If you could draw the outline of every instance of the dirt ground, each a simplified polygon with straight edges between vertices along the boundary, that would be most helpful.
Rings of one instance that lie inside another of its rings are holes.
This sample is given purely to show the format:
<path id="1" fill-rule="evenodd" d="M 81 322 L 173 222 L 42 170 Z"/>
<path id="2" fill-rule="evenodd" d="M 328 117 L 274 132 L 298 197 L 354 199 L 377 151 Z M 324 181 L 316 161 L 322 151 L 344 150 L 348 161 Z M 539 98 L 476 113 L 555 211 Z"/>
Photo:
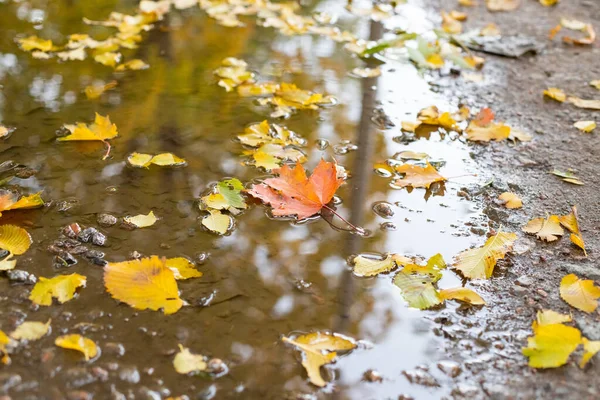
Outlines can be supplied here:
<path id="1" fill-rule="evenodd" d="M 490 300 L 486 313 L 457 315 L 449 313 L 437 318 L 440 334 L 447 338 L 447 351 L 451 359 L 465 365 L 464 372 L 455 379 L 454 398 L 491 399 L 592 399 L 600 397 L 600 364 L 597 360 L 582 371 L 574 361 L 561 368 L 546 371 L 530 369 L 521 353 L 536 312 L 542 308 L 572 314 L 576 325 L 584 335 L 594 340 L 600 340 L 600 313 L 587 314 L 573 309 L 560 299 L 558 289 L 561 278 L 570 272 L 587 279 L 599 280 L 600 222 L 598 189 L 595 184 L 600 178 L 596 157 L 600 151 L 599 133 L 582 134 L 573 127 L 575 121 L 598 119 L 599 112 L 578 109 L 570 105 L 543 98 L 542 93 L 547 87 L 559 87 L 582 98 L 598 98 L 600 93 L 588 84 L 600 76 L 600 48 L 597 42 L 594 46 L 576 47 L 547 39 L 548 33 L 563 16 L 589 21 L 600 21 L 600 2 L 587 0 L 561 2 L 558 7 L 543 7 L 536 1 L 523 1 L 519 12 L 491 13 L 482 6 L 462 10 L 468 12 L 466 30 L 485 26 L 491 22 L 496 23 L 504 35 L 521 34 L 533 37 L 546 47 L 540 54 L 516 59 L 486 55 L 485 80 L 479 84 L 451 78 L 441 80 L 439 89 L 445 94 L 477 106 L 489 106 L 496 112 L 497 118 L 534 135 L 534 141 L 512 147 L 495 145 L 473 148 L 473 158 L 488 172 L 494 183 L 482 193 L 474 195 L 491 205 L 484 210 L 496 227 L 517 232 L 530 218 L 552 214 L 567 214 L 573 205 L 577 205 L 588 254 L 587 259 L 565 238 L 557 243 L 547 244 L 527 238 L 520 239 L 523 253 L 502 264 L 498 276 L 481 288 Z M 502 207 L 494 206 L 494 199 L 509 187 L 524 199 L 524 207 L 516 213 L 508 213 Z M 571 185 L 550 174 L 553 168 L 564 170 L 571 168 L 586 182 L 584 186 Z M 429 6 L 435 11 L 456 9 L 456 2 L 430 1 Z"/>

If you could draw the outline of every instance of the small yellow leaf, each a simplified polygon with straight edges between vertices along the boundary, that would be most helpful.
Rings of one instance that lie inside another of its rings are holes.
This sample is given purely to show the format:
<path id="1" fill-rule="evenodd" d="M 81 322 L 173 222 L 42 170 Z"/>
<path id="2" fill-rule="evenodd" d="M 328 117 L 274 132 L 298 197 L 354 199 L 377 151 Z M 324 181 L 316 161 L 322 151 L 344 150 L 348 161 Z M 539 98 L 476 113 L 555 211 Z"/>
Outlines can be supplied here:
<path id="1" fill-rule="evenodd" d="M 440 304 L 444 301 L 437 290 L 433 285 L 434 280 L 431 276 L 427 275 L 409 273 L 407 270 L 403 270 L 394 277 L 393 283 L 400 288 L 403 297 L 410 307 L 421 309 L 427 309 Z"/>
<path id="2" fill-rule="evenodd" d="M 171 153 L 160 153 L 162 154 L 155 155 L 152 159 L 152 164 L 160 166 L 179 166 L 184 165 L 187 163 L 183 158 L 178 157 Z"/>
<path id="3" fill-rule="evenodd" d="M 599 90 L 600 90 L 600 79 L 598 80 L 594 80 L 590 82 L 590 85 L 595 88 Z"/>
<path id="4" fill-rule="evenodd" d="M 581 280 L 574 274 L 570 274 L 563 277 L 560 284 L 560 295 L 562 299 L 570 305 L 578 309 L 588 313 L 595 311 L 598 306 L 598 300 L 600 297 L 600 288 L 596 287 L 593 280 Z"/>
<path id="5" fill-rule="evenodd" d="M 572 104 L 579 108 L 592 110 L 596 110 L 596 111 L 600 110 L 600 100 L 595 100 L 583 99 L 576 97 L 568 97 L 567 101 Z"/>
<path id="6" fill-rule="evenodd" d="M 10 337 L 5 334 L 1 329 L 0 331 L 0 354 L 5 352 L 6 348 L 6 344 L 7 346 L 10 342 Z"/>
<path id="7" fill-rule="evenodd" d="M 464 287 L 455 287 L 457 288 L 444 289 L 439 292 L 440 296 L 443 300 L 459 300 L 472 305 L 485 305 L 485 302 L 481 296 L 472 290 Z"/>
<path id="8" fill-rule="evenodd" d="M 559 218 L 560 224 L 571 232 L 570 239 L 572 242 L 583 250 L 585 255 L 587 256 L 587 254 L 584 241 L 579 228 L 578 218 L 577 211 L 577 207 L 573 206 L 571 213 L 565 216 L 560 216 Z"/>
<path id="9" fill-rule="evenodd" d="M 179 257 L 175 258 L 171 258 L 165 260 L 167 266 L 173 273 L 176 280 L 185 280 L 190 278 L 201 277 L 203 274 L 194 267 L 194 264 L 187 259 L 183 257 Z"/>
<path id="10" fill-rule="evenodd" d="M 233 225 L 233 221 L 231 217 L 216 210 L 209 210 L 209 215 L 205 216 L 202 220 L 202 225 L 212 231 L 223 235 L 229 231 Z"/>
<path id="11" fill-rule="evenodd" d="M 6 271 L 14 269 L 16 265 L 17 261 L 18 260 L 13 259 L 13 255 L 9 253 L 9 255 L 5 257 L 1 262 L 0 260 L 0 271 Z"/>
<path id="12" fill-rule="evenodd" d="M 134 70 L 143 70 L 149 68 L 149 65 L 142 60 L 138 59 L 134 59 L 127 62 L 118 66 L 115 70 L 117 71 Z"/>
<path id="13" fill-rule="evenodd" d="M 427 153 L 408 151 L 404 151 L 399 153 L 398 153 L 393 157 L 396 158 L 400 158 L 404 160 L 421 160 L 430 158 L 428 154 Z"/>
<path id="14" fill-rule="evenodd" d="M 565 231 L 561 228 L 559 217 L 555 215 L 551 215 L 547 218 L 536 218 L 528 222 L 528 224 L 522 228 L 522 231 L 527 232 L 525 233 L 536 234 L 537 239 L 548 241 L 546 242 L 556 241 L 558 237 L 563 235 Z"/>
<path id="15" fill-rule="evenodd" d="M 91 100 L 99 98 L 105 91 L 115 88 L 117 85 L 117 81 L 113 81 L 103 85 L 94 85 L 86 86 L 84 90 L 85 93 L 87 98 Z"/>
<path id="16" fill-rule="evenodd" d="M 51 320 L 46 323 L 38 322 L 25 322 L 18 326 L 10 335 L 12 339 L 18 340 L 35 341 L 40 339 L 46 335 L 49 332 Z"/>
<path id="17" fill-rule="evenodd" d="M 551 171 L 550 172 L 550 173 L 561 178 L 562 178 L 563 181 L 573 184 L 580 185 L 584 185 L 584 183 L 579 180 L 579 178 L 569 171 L 565 172 L 555 169 Z"/>
<path id="18" fill-rule="evenodd" d="M 212 194 L 202 197 L 202 200 L 207 207 L 217 210 L 225 210 L 229 208 L 229 204 L 225 198 L 221 193 L 212 193 Z"/>
<path id="19" fill-rule="evenodd" d="M 516 194 L 509 192 L 505 192 L 505 193 L 500 194 L 499 199 L 505 203 L 506 208 L 512 209 L 521 208 L 522 206 L 522 201 Z"/>
<path id="20" fill-rule="evenodd" d="M 512 11 L 516 9 L 520 6 L 520 0 L 486 0 L 486 4 L 487 8 L 491 11 Z"/>
<path id="21" fill-rule="evenodd" d="M 547 7 L 556 5 L 561 0 L 539 0 L 540 4 Z"/>
<path id="22" fill-rule="evenodd" d="M 153 156 L 149 154 L 140 153 L 134 152 L 128 156 L 127 161 L 131 166 L 143 168 L 148 168 L 152 163 Z"/>
<path id="23" fill-rule="evenodd" d="M 379 259 L 371 258 L 360 255 L 354 258 L 354 262 L 353 273 L 357 276 L 373 276 L 388 272 L 394 270 L 397 266 L 392 255 L 388 254 L 384 259 Z"/>
<path id="24" fill-rule="evenodd" d="M 180 297 L 173 271 L 167 266 L 165 260 L 155 256 L 147 258 L 116 263 L 110 263 L 105 267 L 104 276 L 105 287 L 113 298 L 129 305 L 134 308 L 141 310 L 149 309 L 154 311 L 162 309 L 165 315 L 172 314 L 178 311 L 184 304 Z"/>
<path id="25" fill-rule="evenodd" d="M 591 358 L 600 351 L 600 341 L 591 341 L 586 338 L 582 338 L 582 342 L 584 349 L 584 353 L 581 360 L 579 364 L 580 368 L 584 368 Z"/>
<path id="26" fill-rule="evenodd" d="M 115 52 L 105 52 L 95 56 L 94 59 L 97 62 L 106 66 L 115 67 L 117 63 L 119 63 L 121 59 L 121 53 Z"/>
<path id="27" fill-rule="evenodd" d="M 51 40 L 45 40 L 40 38 L 36 36 L 30 36 L 26 38 L 18 39 L 18 41 L 22 49 L 26 51 L 39 50 L 45 52 L 51 51 L 53 47 L 53 44 Z"/>
<path id="28" fill-rule="evenodd" d="M 566 364 L 571 353 L 575 351 L 581 342 L 581 335 L 578 329 L 560 324 L 550 324 L 538 326 L 533 337 L 528 338 L 528 347 L 522 349 L 523 354 L 529 358 L 529 366 L 536 368 L 554 368 Z"/>
<path id="29" fill-rule="evenodd" d="M 578 129 L 583 132 L 588 133 L 592 132 L 597 126 L 597 125 L 595 121 L 579 121 L 574 124 L 574 127 Z"/>
<path id="30" fill-rule="evenodd" d="M 537 312 L 536 319 L 532 325 L 532 328 L 534 332 L 536 331 L 538 326 L 553 324 L 560 324 L 564 322 L 571 322 L 572 320 L 571 316 L 563 314 L 550 310 L 542 310 Z"/>
<path id="31" fill-rule="evenodd" d="M 306 369 L 310 382 L 319 387 L 323 387 L 327 384 L 320 372 L 321 366 L 335 362 L 337 355 L 336 351 L 346 351 L 356 349 L 356 343 L 349 338 L 334 333 L 317 332 L 299 336 L 293 339 L 283 336 L 282 341 L 290 344 L 302 351 L 302 366 Z"/>
<path id="32" fill-rule="evenodd" d="M 489 238 L 486 242 L 483 247 L 467 250 L 456 256 L 455 261 L 454 268 L 460 271 L 463 276 L 472 279 L 490 279 L 497 261 L 503 258 L 507 252 L 511 251 L 514 243 L 518 236 L 514 233 L 500 232 Z"/>
<path id="33" fill-rule="evenodd" d="M 509 138 L 512 129 L 508 126 L 500 123 L 491 123 L 486 126 L 479 126 L 478 124 L 471 122 L 465 131 L 468 140 L 478 142 L 501 141 Z"/>
<path id="34" fill-rule="evenodd" d="M 566 101 L 567 97 L 563 90 L 562 90 L 558 88 L 548 88 L 543 92 L 544 96 L 548 97 L 561 103 Z"/>
<path id="35" fill-rule="evenodd" d="M 151 210 L 146 216 L 142 214 L 131 217 L 125 217 L 124 220 L 125 222 L 138 228 L 143 228 L 148 227 L 153 225 L 157 222 L 157 218 Z"/>
<path id="36" fill-rule="evenodd" d="M 530 134 L 517 129 L 511 128 L 510 133 L 509 139 L 514 141 L 518 140 L 522 142 L 529 142 L 533 140 L 533 136 Z"/>
<path id="37" fill-rule="evenodd" d="M 39 276 L 39 280 L 31 291 L 29 298 L 33 303 L 44 306 L 48 306 L 52 305 L 52 297 L 56 298 L 61 304 L 73 299 L 74 296 L 77 289 L 86 285 L 86 277 L 75 273 L 68 275 L 60 275 L 50 279 Z"/>
<path id="38" fill-rule="evenodd" d="M 362 78 L 372 78 L 377 77 L 381 75 L 381 71 L 379 67 L 371 68 L 366 67 L 368 68 L 354 68 L 352 71 L 352 75 Z"/>
<path id="39" fill-rule="evenodd" d="M 411 122 L 404 121 L 401 123 L 401 127 L 403 131 L 410 132 L 415 132 L 416 128 L 422 123 L 418 122 L 415 123 Z"/>
<path id="40" fill-rule="evenodd" d="M 193 354 L 186 348 L 179 344 L 180 352 L 176 354 L 176 355 L 173 361 L 173 365 L 177 373 L 181 374 L 185 374 L 202 372 L 206 370 L 208 366 L 203 355 L 197 354 Z"/>
<path id="41" fill-rule="evenodd" d="M 81 352 L 84 356 L 86 361 L 92 359 L 97 356 L 98 352 L 98 348 L 95 342 L 78 334 L 70 334 L 68 335 L 64 335 L 56 338 L 55 345 L 62 348 L 74 350 Z"/>
<path id="42" fill-rule="evenodd" d="M 24 229 L 14 225 L 2 225 L 0 228 L 0 248 L 6 250 L 15 255 L 20 255 L 26 252 L 29 248 L 32 242 L 31 235 Z"/>

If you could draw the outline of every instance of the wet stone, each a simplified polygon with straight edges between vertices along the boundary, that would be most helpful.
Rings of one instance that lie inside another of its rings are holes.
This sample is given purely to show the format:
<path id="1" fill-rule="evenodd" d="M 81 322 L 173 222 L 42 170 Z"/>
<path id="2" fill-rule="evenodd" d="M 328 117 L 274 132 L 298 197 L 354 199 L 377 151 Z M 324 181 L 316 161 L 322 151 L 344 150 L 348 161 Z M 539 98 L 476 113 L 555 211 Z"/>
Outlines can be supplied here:
<path id="1" fill-rule="evenodd" d="M 374 204 L 373 204 L 372 208 L 375 213 L 379 216 L 383 218 L 387 218 L 388 219 L 393 217 L 395 213 L 392 207 L 393 207 L 392 204 L 385 202 L 378 202 Z"/>
<path id="2" fill-rule="evenodd" d="M 19 374 L 9 373 L 0 373 L 0 394 L 5 394 L 11 389 L 18 385 L 22 382 L 22 378 Z"/>
<path id="3" fill-rule="evenodd" d="M 110 399 L 113 400 L 127 400 L 127 397 L 122 393 L 118 391 L 114 385 L 111 385 L 110 390 L 111 388 L 111 392 Z"/>
<path id="4" fill-rule="evenodd" d="M 20 283 L 32 285 L 37 282 L 37 278 L 32 274 L 26 271 L 14 269 L 7 271 L 7 277 L 11 283 Z"/>
<path id="5" fill-rule="evenodd" d="M 108 227 L 113 226 L 118 223 L 118 219 L 114 216 L 110 214 L 102 214 L 98 215 L 97 220 L 98 224 L 103 227 Z"/>
<path id="6" fill-rule="evenodd" d="M 527 287 L 531 286 L 534 282 L 533 278 L 530 277 L 525 275 L 521 275 L 515 282 L 515 284 L 523 287 Z"/>
<path id="7" fill-rule="evenodd" d="M 96 229 L 97 228 L 90 227 L 81 231 L 77 236 L 78 240 L 84 243 L 92 243 L 98 246 L 104 246 L 107 237 Z"/>
<path id="8" fill-rule="evenodd" d="M 378 371 L 374 370 L 368 370 L 363 374 L 363 378 L 365 381 L 372 382 L 382 382 L 383 378 Z"/>
<path id="9" fill-rule="evenodd" d="M 77 223 L 73 223 L 63 228 L 62 233 L 68 238 L 75 239 L 80 232 L 81 234 L 81 229 L 79 225 Z"/>
<path id="10" fill-rule="evenodd" d="M 92 370 L 92 375 L 98 379 L 103 382 L 108 380 L 109 376 L 109 374 L 107 370 L 100 367 L 93 367 Z"/>
<path id="11" fill-rule="evenodd" d="M 84 253 L 88 252 L 88 248 L 80 245 L 81 246 L 77 246 L 71 249 L 69 252 L 74 255 L 84 254 Z"/>
<path id="12" fill-rule="evenodd" d="M 1 249 L 0 250 L 0 259 L 2 259 L 9 255 L 9 252 L 7 250 Z"/>
<path id="13" fill-rule="evenodd" d="M 75 388 L 79 388 L 94 382 L 97 380 L 86 368 L 80 367 L 75 367 L 66 370 L 64 374 L 64 378 L 68 387 Z"/>
<path id="14" fill-rule="evenodd" d="M 315 146 L 320 150 L 322 151 L 326 149 L 329 145 L 329 141 L 325 139 L 317 139 L 315 142 Z"/>
<path id="15" fill-rule="evenodd" d="M 137 368 L 132 366 L 130 367 L 123 367 L 119 372 L 119 379 L 126 382 L 133 384 L 135 384 L 139 383 L 140 379 L 140 374 Z"/>
<path id="16" fill-rule="evenodd" d="M 425 371 L 417 369 L 418 370 L 406 371 L 402 372 L 408 380 L 412 383 L 424 386 L 435 387 L 439 386 L 439 384 L 435 378 L 432 375 Z"/>
<path id="17" fill-rule="evenodd" d="M 144 386 L 140 388 L 137 392 L 138 396 L 136 396 L 136 399 L 145 400 L 159 400 L 163 399 L 159 392 L 154 391 Z"/>
<path id="18" fill-rule="evenodd" d="M 457 377 L 462 372 L 459 364 L 455 362 L 451 361 L 440 361 L 437 365 L 438 369 L 439 369 L 445 374 L 453 378 Z"/>
<path id="19" fill-rule="evenodd" d="M 63 268 L 67 268 L 77 264 L 77 260 L 73 255 L 68 252 L 62 252 L 61 254 L 54 257 L 53 260 L 53 267 L 57 269 Z"/>
<path id="20" fill-rule="evenodd" d="M 207 364 L 208 368 L 208 371 L 212 374 L 218 377 L 225 375 L 228 373 L 228 367 L 225 363 L 225 362 L 220 359 L 216 358 L 214 358 L 209 360 Z"/>
<path id="21" fill-rule="evenodd" d="M 125 354 L 126 350 L 122 343 L 111 342 L 107 343 L 103 346 L 103 353 L 106 355 L 111 355 L 119 357 L 123 356 Z"/>

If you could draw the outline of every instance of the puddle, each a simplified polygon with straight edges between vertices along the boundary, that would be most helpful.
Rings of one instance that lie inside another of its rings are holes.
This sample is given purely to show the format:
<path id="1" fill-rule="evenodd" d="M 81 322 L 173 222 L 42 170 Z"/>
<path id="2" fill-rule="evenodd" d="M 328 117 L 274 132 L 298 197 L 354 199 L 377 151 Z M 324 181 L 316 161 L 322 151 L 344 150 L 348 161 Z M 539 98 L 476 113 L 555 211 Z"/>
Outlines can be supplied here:
<path id="1" fill-rule="evenodd" d="M 12 356 L 13 363 L 0 373 L 18 374 L 24 383 L 9 392 L 17 397 L 82 389 L 107 399 L 111 390 L 144 398 L 149 390 L 167 396 L 203 394 L 207 398 L 284 398 L 291 393 L 333 394 L 340 399 L 393 398 L 402 393 L 420 398 L 439 396 L 449 391 L 410 383 L 401 373 L 426 364 L 442 382 L 434 364 L 443 357 L 441 339 L 433 335 L 427 312 L 407 308 L 391 276 L 360 278 L 352 276 L 345 261 L 350 255 L 365 252 L 392 253 L 427 258 L 440 252 L 449 263 L 455 254 L 484 239 L 470 234 L 470 223 L 480 224 L 483 218 L 477 205 L 456 195 L 461 187 L 480 182 L 467 145 L 435 134 L 404 145 L 396 141 L 402 121 L 413 121 L 421 108 L 435 104 L 443 111 L 457 106 L 434 94 L 423 77 L 411 66 L 394 61 L 383 65 L 381 78 L 354 78 L 348 72 L 365 65 L 329 39 L 309 36 L 285 36 L 252 24 L 232 31 L 215 23 L 198 9 L 175 13 L 167 22 L 173 29 L 152 32 L 134 54 L 152 67 L 121 76 L 119 86 L 100 101 L 88 101 L 81 90 L 93 81 L 111 82 L 112 71 L 91 61 L 59 63 L 34 60 L 17 48 L 12 39 L 19 32 L 33 32 L 32 17 L 43 33 L 84 31 L 80 18 L 108 14 L 110 8 L 96 3 L 45 6 L 30 2 L 0 2 L 0 115 L 4 124 L 18 128 L 0 147 L 1 161 L 12 160 L 39 170 L 34 177 L 12 181 L 33 193 L 40 190 L 51 205 L 43 209 L 6 213 L 1 221 L 26 227 L 35 241 L 30 250 L 19 259 L 19 268 L 46 278 L 65 271 L 54 270 L 51 253 L 45 250 L 58 237 L 60 228 L 73 222 L 98 227 L 96 216 L 104 212 L 120 217 L 153 211 L 161 220 L 151 228 L 129 231 L 119 227 L 99 228 L 108 236 L 108 247 L 102 249 L 110 262 L 131 259 L 132 253 L 201 259 L 202 278 L 179 283 L 183 296 L 192 306 L 170 316 L 145 311 L 139 312 L 112 300 L 102 285 L 102 268 L 83 259 L 67 270 L 87 275 L 88 283 L 77 299 L 60 306 L 33 308 L 27 299 L 30 286 L 11 285 L 5 277 L 1 279 L 0 327 L 7 332 L 26 316 L 37 321 L 52 318 L 52 334 Z M 308 166 L 313 167 L 321 157 L 338 160 L 353 176 L 338 193 L 343 202 L 338 209 L 343 216 L 372 233 L 366 237 L 335 231 L 323 219 L 299 225 L 267 218 L 263 207 L 256 206 L 236 218 L 236 228 L 230 236 L 218 237 L 201 228 L 195 200 L 214 182 L 234 176 L 246 183 L 265 174 L 240 162 L 241 146 L 232 140 L 250 124 L 262 121 L 269 113 L 249 99 L 227 93 L 217 85 L 212 73 L 226 57 L 240 57 L 262 75 L 285 70 L 285 79 L 305 88 L 334 95 L 339 104 L 321 111 L 301 111 L 281 123 L 307 139 Z M 371 343 L 373 347 L 357 349 L 333 366 L 336 383 L 320 391 L 308 383 L 295 351 L 279 342 L 282 335 L 316 330 L 333 330 Z M 397 190 L 373 171 L 373 165 L 406 150 L 429 153 L 431 159 L 445 162 L 439 172 L 449 178 L 443 196 L 425 196 L 425 189 Z M 112 158 L 102 162 L 103 143 L 56 143 L 55 133 L 63 124 L 89 120 L 95 111 L 109 115 L 119 129 L 119 138 L 113 140 Z M 177 375 L 171 360 L 179 342 L 195 352 L 227 361 L 229 374 L 217 380 Z M 77 356 L 53 347 L 53 337 L 61 332 L 84 333 L 105 351 L 90 366 L 82 364 Z M 172 152 L 188 160 L 187 168 L 138 170 L 128 167 L 123 160 L 134 150 L 149 153 Z M 319 3 L 318 10 L 345 14 L 339 25 L 375 39 L 383 32 L 381 24 L 349 15 L 334 1 Z M 410 21 L 411 30 L 429 29 L 423 10 L 411 3 L 399 16 L 385 22 L 387 28 Z M 383 129 L 371 120 L 377 107 L 395 126 Z M 461 284 L 458 277 L 449 271 L 439 283 L 440 289 Z M 388 202 L 393 215 L 379 216 L 371 209 L 376 202 Z M 372 368 L 384 378 L 382 382 L 366 382 L 362 375 Z M 87 329 L 73 327 L 82 323 L 92 323 Z M 125 353 L 114 351 L 119 343 Z"/>

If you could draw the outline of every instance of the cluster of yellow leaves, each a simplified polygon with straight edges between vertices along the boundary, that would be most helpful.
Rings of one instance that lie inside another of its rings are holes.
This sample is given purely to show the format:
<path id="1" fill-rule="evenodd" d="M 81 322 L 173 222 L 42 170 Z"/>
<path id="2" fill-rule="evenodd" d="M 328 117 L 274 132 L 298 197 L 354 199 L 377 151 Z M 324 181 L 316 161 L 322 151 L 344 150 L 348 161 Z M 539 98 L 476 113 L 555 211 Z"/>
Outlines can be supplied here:
<path id="1" fill-rule="evenodd" d="M 16 194 L 10 191 L 2 190 L 0 193 L 0 216 L 2 216 L 2 212 L 11 210 L 20 209 L 28 209 L 40 207 L 44 205 L 44 202 L 41 197 L 39 193 L 27 196 L 20 197 Z"/>
<path id="2" fill-rule="evenodd" d="M 111 122 L 108 116 L 104 117 L 97 113 L 96 114 L 94 123 L 88 126 L 86 123 L 76 123 L 76 125 L 71 125 L 67 124 L 63 126 L 71 133 L 69 135 L 57 138 L 60 141 L 103 141 L 107 146 L 107 151 L 103 159 L 106 159 L 110 153 L 110 144 L 106 141 L 117 136 L 118 134 L 117 126 Z"/>
<path id="3" fill-rule="evenodd" d="M 569 214 L 563 216 L 551 215 L 545 218 L 536 218 L 528 222 L 528 224 L 522 228 L 523 231 L 530 234 L 535 234 L 538 239 L 549 242 L 556 241 L 558 237 L 564 235 L 563 227 L 567 229 L 571 232 L 570 238 L 572 242 L 579 247 L 586 253 L 584 241 L 579 228 L 576 205 Z"/>
<path id="4" fill-rule="evenodd" d="M 549 310 L 538 311 L 536 320 L 532 325 L 534 336 L 528 338 L 528 346 L 522 349 L 523 354 L 529 358 L 529 366 L 536 368 L 555 368 L 566 364 L 571 354 L 582 344 L 584 348 L 584 353 L 580 361 L 579 366 L 583 369 L 587 363 L 600 349 L 600 341 L 591 341 L 584 337 L 582 338 L 581 333 L 578 329 L 563 324 L 563 322 L 570 322 L 572 317 Z"/>
<path id="5" fill-rule="evenodd" d="M 155 224 L 158 219 L 151 210 L 147 215 L 140 214 L 135 216 L 129 217 L 124 217 L 124 222 L 129 225 L 138 228 L 142 228 L 149 227 Z"/>
<path id="6" fill-rule="evenodd" d="M 586 23 L 581 21 L 562 18 L 560 22 L 557 26 L 552 29 L 549 36 L 551 40 L 560 32 L 563 28 L 575 31 L 583 32 L 586 36 L 579 38 L 573 38 L 569 36 L 564 36 L 562 40 L 566 43 L 580 45 L 591 45 L 595 42 L 596 38 L 596 34 L 592 24 Z"/>
<path id="7" fill-rule="evenodd" d="M 245 189 L 242 182 L 235 178 L 220 181 L 214 186 L 209 193 L 201 198 L 201 209 L 208 211 L 210 213 L 202 218 L 202 225 L 211 231 L 222 235 L 225 234 L 233 228 L 234 224 L 234 218 L 229 214 L 236 215 L 248 207 L 241 192 Z"/>
<path id="8" fill-rule="evenodd" d="M 0 261 L 0 271 L 5 271 L 14 269 L 17 261 L 12 257 L 15 255 L 21 255 L 28 250 L 32 242 L 30 235 L 22 228 L 12 225 L 2 225 L 0 228 L 0 248 L 10 252 L 4 259 Z"/>
<path id="9" fill-rule="evenodd" d="M 358 347 L 353 339 L 335 333 L 321 332 L 307 334 L 298 336 L 294 338 L 284 337 L 281 340 L 292 345 L 302 352 L 302 366 L 306 369 L 310 382 L 319 387 L 324 387 L 327 383 L 323 378 L 320 371 L 320 367 L 337 361 L 337 351 L 350 351 Z"/>
<path id="10" fill-rule="evenodd" d="M 135 167 L 142 168 L 149 168 L 149 166 L 153 164 L 159 166 L 184 166 L 187 164 L 186 160 L 175 155 L 171 153 L 162 153 L 155 155 L 134 152 L 128 156 L 127 160 L 130 165 Z"/>
<path id="11" fill-rule="evenodd" d="M 154 311 L 162 310 L 165 315 L 176 313 L 186 303 L 180 298 L 176 280 L 183 280 L 203 275 L 194 268 L 192 263 L 184 258 L 167 259 L 156 256 L 152 256 L 148 258 L 107 264 L 104 270 L 104 281 L 106 289 L 114 299 L 127 304 L 136 309 L 143 310 L 149 309 Z"/>
<path id="12" fill-rule="evenodd" d="M 30 294 L 29 298 L 33 303 L 44 306 L 51 306 L 53 297 L 57 299 L 61 304 L 73 299 L 77 290 L 81 287 L 86 287 L 86 277 L 75 273 L 68 275 L 59 275 L 50 279 L 44 277 L 40 277 Z"/>
<path id="13" fill-rule="evenodd" d="M 472 279 L 489 279 L 492 275 L 497 261 L 504 258 L 507 252 L 511 251 L 514 243 L 517 237 L 515 233 L 500 232 L 495 235 L 491 236 L 482 247 L 466 250 L 455 257 L 454 269 L 459 270 L 464 277 Z"/>
<path id="14" fill-rule="evenodd" d="M 250 156 L 252 165 L 265 169 L 268 171 L 279 168 L 285 162 L 289 162 L 302 163 L 306 161 L 306 155 L 297 147 L 303 147 L 305 143 L 304 139 L 300 137 L 295 133 L 280 125 L 276 124 L 269 124 L 266 120 L 262 122 L 253 124 L 246 128 L 244 134 L 238 135 L 240 142 L 250 148 L 244 151 L 244 154 Z"/>

